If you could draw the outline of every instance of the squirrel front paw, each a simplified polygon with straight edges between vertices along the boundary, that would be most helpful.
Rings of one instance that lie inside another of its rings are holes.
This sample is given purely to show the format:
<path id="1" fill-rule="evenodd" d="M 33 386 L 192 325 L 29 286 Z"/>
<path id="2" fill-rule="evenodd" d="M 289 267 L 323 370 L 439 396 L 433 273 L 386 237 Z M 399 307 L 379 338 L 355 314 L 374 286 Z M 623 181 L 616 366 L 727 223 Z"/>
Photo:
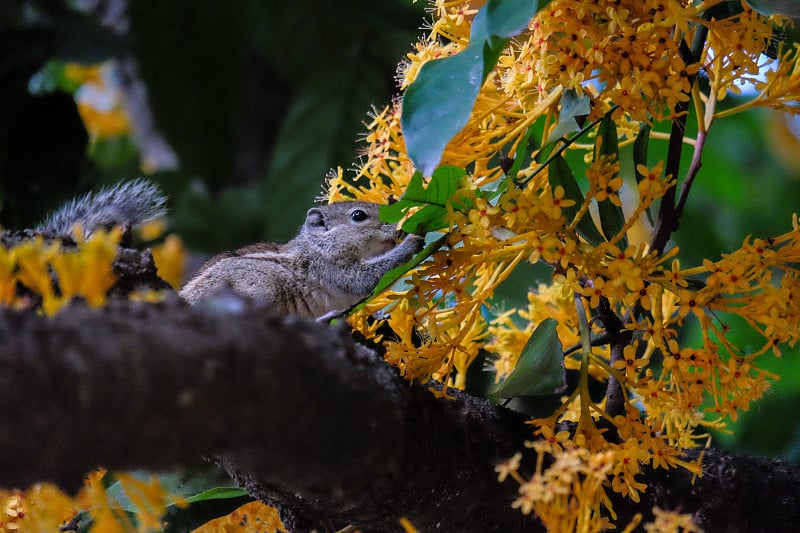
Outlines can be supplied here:
<path id="1" fill-rule="evenodd" d="M 412 234 L 408 234 L 398 246 L 401 249 L 407 254 L 409 258 L 423 249 L 425 245 L 425 238 L 418 235 Z"/>

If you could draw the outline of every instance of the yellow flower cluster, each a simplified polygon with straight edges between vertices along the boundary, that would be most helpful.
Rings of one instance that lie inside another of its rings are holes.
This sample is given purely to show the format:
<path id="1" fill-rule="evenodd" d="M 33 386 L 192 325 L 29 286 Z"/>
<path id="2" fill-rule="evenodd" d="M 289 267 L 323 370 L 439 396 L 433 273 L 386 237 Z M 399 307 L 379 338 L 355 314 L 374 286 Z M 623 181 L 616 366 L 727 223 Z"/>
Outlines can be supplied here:
<path id="1" fill-rule="evenodd" d="M 535 513 L 548 526 L 548 530 L 569 533 L 580 531 L 601 531 L 613 529 L 614 525 L 608 516 L 614 517 L 612 506 L 603 488 L 610 481 L 616 484 L 621 477 L 630 477 L 633 481 L 633 473 L 638 471 L 638 463 L 642 458 L 637 446 L 625 446 L 594 453 L 590 452 L 580 439 L 570 440 L 567 431 L 545 434 L 545 440 L 529 444 L 541 452 L 533 475 L 526 479 L 519 471 L 523 454 L 519 453 L 495 467 L 500 483 L 510 477 L 519 484 L 519 496 L 511 505 L 525 514 Z M 692 515 L 663 510 L 655 506 L 653 510 L 655 521 L 644 525 L 645 531 L 674 532 L 698 532 L 702 531 L 692 522 Z M 553 453 L 553 462 L 547 469 L 543 468 L 543 452 Z M 638 514 L 624 531 L 633 531 L 642 519 Z M 634 492 L 630 495 L 638 502 L 638 493 Z M 642 490 L 646 487 L 639 483 L 637 489 Z"/>
<path id="2" fill-rule="evenodd" d="M 155 477 L 143 481 L 125 473 L 117 476 L 121 487 L 133 507 L 126 510 L 107 492 L 104 477 L 106 472 L 101 469 L 87 475 L 83 487 L 75 497 L 70 497 L 51 484 L 37 484 L 24 491 L 14 491 L 0 490 L 0 533 L 33 533 L 57 531 L 81 512 L 86 512 L 92 523 L 89 532 L 138 532 L 163 531 L 161 517 L 169 505 L 186 506 L 185 501 L 166 492 Z M 135 512 L 136 525 L 131 519 L 129 512 Z"/>
<path id="3" fill-rule="evenodd" d="M 39 304 L 46 315 L 53 315 L 73 298 L 80 297 L 93 307 L 103 306 L 106 301 L 106 294 L 116 281 L 112 266 L 122 234 L 120 227 L 107 231 L 97 230 L 85 239 L 82 231 L 74 231 L 75 247 L 65 247 L 58 241 L 47 243 L 40 237 L 10 248 L 0 247 L 0 306 L 24 308 Z M 182 283 L 185 252 L 181 239 L 174 235 L 168 235 L 163 242 L 152 247 L 152 252 L 159 276 L 175 288 Z M 140 231 L 140 236 L 147 241 L 159 238 L 165 230 L 164 221 L 145 224 Z M 164 294 L 149 294 L 133 293 L 130 297 L 152 301 L 160 300 Z M 41 298 L 41 302 L 37 301 L 34 296 Z"/>
<path id="4" fill-rule="evenodd" d="M 210 521 L 191 532 L 194 533 L 239 533 L 249 531 L 268 533 L 287 532 L 277 509 L 260 501 L 254 501 L 243 505 L 227 515 Z"/>
<path id="5" fill-rule="evenodd" d="M 684 139 L 700 158 L 707 131 L 717 119 L 758 105 L 800 113 L 800 52 L 778 48 L 779 62 L 763 79 L 757 78 L 774 27 L 785 21 L 764 17 L 746 8 L 727 18 L 709 14 L 722 0 L 696 2 L 681 0 L 554 0 L 530 22 L 528 30 L 511 41 L 484 82 L 467 125 L 446 147 L 441 162 L 468 170 L 454 197 L 459 201 L 447 207 L 445 245 L 391 290 L 379 295 L 351 317 L 352 326 L 378 341 L 379 324 L 386 323 L 395 335 L 383 340 L 387 358 L 410 380 L 438 379 L 450 386 L 465 387 L 467 369 L 482 349 L 491 352 L 498 380 L 511 373 L 535 327 L 547 318 L 555 318 L 561 345 L 581 348 L 565 358 L 566 368 L 579 372 L 582 380 L 551 416 L 533 422 L 543 440 L 531 445 L 539 455 L 539 469 L 529 481 L 520 477 L 521 496 L 514 506 L 537 513 L 550 528 L 568 530 L 582 519 L 590 531 L 607 526 L 607 488 L 636 499 L 646 487 L 638 479 L 644 465 L 665 468 L 678 466 L 699 474 L 699 465 L 682 460 L 683 450 L 707 439 L 701 428 L 718 427 L 765 393 L 773 376 L 757 366 L 759 356 L 798 343 L 800 288 L 796 268 L 800 254 L 800 228 L 769 239 L 746 239 L 739 250 L 692 268 L 681 267 L 678 249 L 653 248 L 640 230 L 645 213 L 670 193 L 674 199 L 681 176 L 672 176 L 667 158 L 653 165 L 637 164 L 637 183 L 630 188 L 621 175 L 617 155 L 602 151 L 603 136 L 592 132 L 593 142 L 567 147 L 586 151 L 582 195 L 567 194 L 537 157 L 522 165 L 514 181 L 507 179 L 502 159 L 517 152 L 533 125 L 545 140 L 558 123 L 565 90 L 589 97 L 588 122 L 611 114 L 622 145 L 633 143 L 641 124 L 677 119 L 693 105 L 698 121 L 698 139 Z M 383 203 L 401 197 L 415 170 L 405 148 L 398 104 L 372 113 L 360 163 L 352 180 L 338 172 L 328 180 L 328 200 L 361 199 Z M 412 83 L 426 62 L 458 53 L 468 45 L 476 3 L 437 0 L 431 34 L 418 43 L 402 67 L 402 88 Z M 554 269 L 553 282 L 529 293 L 527 309 L 500 311 L 491 306 L 494 290 L 522 261 L 547 263 Z M 601 202 L 624 210 L 624 222 L 603 240 L 586 238 L 585 225 Z M 765 338 L 762 346 L 744 350 L 729 341 L 728 314 L 737 315 Z M 621 405 L 612 409 L 588 396 L 587 379 L 616 382 L 623 391 Z M 740 105 L 718 112 L 717 103 L 745 83 L 754 83 L 758 94 Z M 680 346 L 677 330 L 688 320 L 697 321 L 703 333 L 702 347 Z M 607 344 L 589 342 L 612 329 L 614 317 L 627 345 L 615 351 Z M 687 190 L 699 166 L 694 163 L 680 184 Z M 555 430 L 565 421 L 573 421 L 573 433 Z M 708 82 L 704 89 L 693 80 L 702 71 Z M 544 454 L 553 455 L 553 466 L 542 468 Z M 650 138 L 664 138 L 654 127 Z M 594 509 L 584 517 L 579 509 Z"/>
<path id="6" fill-rule="evenodd" d="M 74 297 L 83 297 L 90 306 L 102 306 L 106 300 L 106 293 L 116 280 L 112 267 L 122 230 L 115 228 L 108 232 L 102 231 L 94 232 L 88 239 L 84 239 L 80 231 L 75 232 L 77 246 L 75 250 L 64 250 L 59 242 L 47 243 L 40 237 L 8 249 L 0 246 L 0 305 L 22 308 L 34 303 L 19 290 L 20 285 L 30 293 L 41 297 L 41 307 L 46 314 L 53 315 Z"/>

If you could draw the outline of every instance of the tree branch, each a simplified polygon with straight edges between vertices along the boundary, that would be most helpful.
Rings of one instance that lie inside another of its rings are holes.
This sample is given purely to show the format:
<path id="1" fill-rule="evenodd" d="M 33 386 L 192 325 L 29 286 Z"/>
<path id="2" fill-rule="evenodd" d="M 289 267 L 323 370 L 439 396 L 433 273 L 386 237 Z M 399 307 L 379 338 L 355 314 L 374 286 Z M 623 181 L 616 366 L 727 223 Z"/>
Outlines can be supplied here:
<path id="1" fill-rule="evenodd" d="M 113 470 L 133 468 L 168 469 L 214 454 L 254 496 L 278 504 L 288 527 L 297 531 L 309 530 L 322 518 L 354 524 L 369 531 L 398 531 L 398 517 L 405 516 L 422 531 L 540 531 L 539 523 L 509 507 L 517 493 L 516 483 L 497 483 L 493 465 L 520 450 L 532 433 L 523 416 L 453 390 L 453 400 L 437 399 L 423 386 L 408 384 L 372 350 L 353 341 L 346 330 L 274 315 L 229 294 L 203 306 L 189 307 L 175 299 L 158 305 L 118 301 L 98 311 L 75 304 L 51 319 L 7 310 L 0 312 L 0 437 L 0 486 L 22 486 L 49 479 L 64 487 L 75 487 L 84 474 L 99 464 Z M 735 520 L 762 520 L 774 530 L 788 529 L 800 519 L 800 468 L 783 462 L 730 457 L 710 450 L 704 465 L 707 474 L 692 485 L 691 475 L 682 469 L 653 471 L 644 477 L 650 488 L 641 504 L 616 499 L 615 508 L 622 520 L 655 504 L 695 512 L 708 531 L 740 526 Z M 734 508 L 726 503 L 732 498 L 750 505 Z"/>
<path id="2" fill-rule="evenodd" d="M 531 433 L 521 416 L 460 393 L 453 401 L 436 399 L 425 387 L 409 385 L 372 351 L 355 343 L 346 331 L 292 318 L 278 318 L 231 295 L 215 301 L 207 309 L 191 308 L 177 300 L 153 306 L 117 301 L 102 311 L 73 306 L 51 319 L 6 311 L 0 317 L 0 404 L 6 407 L 0 422 L 0 486 L 22 486 L 48 479 L 62 486 L 75 487 L 86 473 L 100 464 L 110 469 L 167 469 L 210 454 L 225 455 L 223 461 L 256 497 L 277 499 L 290 526 L 303 530 L 320 518 L 340 519 L 372 530 L 396 530 L 399 517 L 406 516 L 420 529 L 432 531 L 439 522 L 456 531 L 528 531 L 534 521 L 508 508 L 517 490 L 497 483 L 493 465 L 523 448 Z M 279 497 L 296 494 L 289 502 Z"/>

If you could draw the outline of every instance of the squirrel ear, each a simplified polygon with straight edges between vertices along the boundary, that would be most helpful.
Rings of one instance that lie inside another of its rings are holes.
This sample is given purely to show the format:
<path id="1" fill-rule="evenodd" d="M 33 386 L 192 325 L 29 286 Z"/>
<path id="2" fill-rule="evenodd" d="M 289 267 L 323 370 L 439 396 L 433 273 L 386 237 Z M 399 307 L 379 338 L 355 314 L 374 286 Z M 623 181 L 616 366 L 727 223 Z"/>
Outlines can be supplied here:
<path id="1" fill-rule="evenodd" d="M 305 223 L 305 227 L 312 231 L 328 230 L 327 225 L 325 217 L 321 210 L 317 208 L 310 208 L 307 213 L 307 217 Z"/>

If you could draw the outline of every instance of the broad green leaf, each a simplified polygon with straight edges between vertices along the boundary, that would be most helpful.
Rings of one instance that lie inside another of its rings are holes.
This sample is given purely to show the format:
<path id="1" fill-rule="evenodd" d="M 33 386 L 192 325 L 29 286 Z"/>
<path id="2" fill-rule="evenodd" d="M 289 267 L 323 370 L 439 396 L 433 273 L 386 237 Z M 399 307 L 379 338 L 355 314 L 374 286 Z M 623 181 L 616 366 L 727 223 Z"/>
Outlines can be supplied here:
<path id="1" fill-rule="evenodd" d="M 424 206 L 403 223 L 402 229 L 408 233 L 421 234 L 440 229 L 446 226 L 445 220 L 447 202 L 451 200 L 465 174 L 465 170 L 452 166 L 444 166 L 436 169 L 426 187 L 423 183 L 424 179 L 420 171 L 415 173 L 402 197 L 392 205 L 381 206 L 379 214 L 381 220 L 388 223 L 395 223 L 401 220 L 410 207 Z"/>
<path id="2" fill-rule="evenodd" d="M 541 0 L 537 1 L 525 0 L 490 0 L 484 7 L 487 13 L 487 32 L 492 35 L 508 38 L 513 37 L 523 31 L 537 12 L 549 4 L 551 0 Z"/>
<path id="3" fill-rule="evenodd" d="M 555 140 L 548 143 L 541 147 L 534 157 L 535 161 L 540 164 L 547 160 L 550 155 L 553 151 L 558 143 L 561 139 L 559 138 Z"/>
<path id="4" fill-rule="evenodd" d="M 647 166 L 647 158 L 649 139 L 651 128 L 647 123 L 642 122 L 633 147 L 633 160 L 637 185 L 644 177 L 638 170 L 638 165 L 642 165 Z M 648 206 L 646 213 L 650 224 L 653 225 L 654 221 L 652 215 L 651 210 Z"/>
<path id="5" fill-rule="evenodd" d="M 438 230 L 447 226 L 445 219 L 446 209 L 436 205 L 426 205 L 410 217 L 402 224 L 401 229 L 407 233 L 419 235 L 423 235 L 428 232 Z"/>
<path id="6" fill-rule="evenodd" d="M 403 97 L 401 122 L 404 138 L 409 155 L 417 168 L 426 175 L 431 175 L 436 166 L 440 163 L 445 146 L 467 123 L 482 82 L 482 51 L 474 47 L 470 47 L 451 57 L 430 61 L 422 66 L 415 81 L 407 88 Z"/>
<path id="7" fill-rule="evenodd" d="M 500 33 L 493 33 L 501 28 L 492 28 L 492 23 L 489 19 L 489 9 L 481 9 L 475 16 L 472 23 L 470 38 L 470 47 L 474 43 L 483 43 L 483 55 L 482 64 L 483 68 L 481 81 L 485 80 L 488 74 L 494 67 L 502 52 L 508 43 L 509 39 L 500 36 Z M 488 3 L 498 3 L 496 1 Z"/>
<path id="8" fill-rule="evenodd" d="M 601 226 L 603 233 L 609 240 L 619 233 L 625 223 L 624 216 L 622 209 L 607 199 L 598 203 L 598 208 Z M 616 126 L 610 115 L 606 115 L 600 123 L 597 135 L 601 140 L 600 145 L 595 152 L 595 160 L 600 156 L 613 156 L 615 160 L 619 160 L 619 150 Z M 624 237 L 620 242 L 623 249 L 627 246 L 627 241 Z"/>
<path id="9" fill-rule="evenodd" d="M 440 162 L 445 147 L 456 134 L 464 128 L 470 116 L 479 91 L 487 75 L 495 65 L 509 39 L 523 30 L 539 8 L 547 3 L 534 0 L 489 0 L 478 12 L 473 21 L 469 46 L 453 56 L 427 62 L 420 70 L 415 81 L 407 88 L 403 98 L 401 122 L 408 154 L 418 169 L 425 175 L 431 175 Z"/>
<path id="10" fill-rule="evenodd" d="M 516 367 L 495 389 L 490 395 L 494 398 L 511 398 L 517 396 L 532 396 L 556 394 L 563 391 L 566 386 L 566 374 L 562 346 L 556 332 L 557 321 L 549 317 L 539 324 L 527 342 L 523 349 Z"/>
<path id="11" fill-rule="evenodd" d="M 558 122 L 552 130 L 545 141 L 545 145 L 554 143 L 570 133 L 580 130 L 591 110 L 590 105 L 591 101 L 588 95 L 579 96 L 573 88 L 572 90 L 564 90 L 561 100 L 561 107 Z"/>
<path id="12" fill-rule="evenodd" d="M 577 213 L 584 200 L 584 197 L 579 187 L 572 171 L 563 156 L 560 155 L 554 158 L 548 166 L 548 179 L 550 184 L 553 189 L 559 185 L 563 187 L 565 192 L 565 198 L 574 201 L 574 205 L 566 207 L 562 207 L 562 211 L 565 213 L 567 220 L 571 221 Z M 605 240 L 598 230 L 587 211 L 576 226 L 576 232 L 591 244 L 596 245 Z"/>
<path id="13" fill-rule="evenodd" d="M 409 189 L 404 193 L 403 198 L 413 201 L 430 204 L 437 205 L 444 207 L 456 191 L 462 179 L 466 173 L 463 169 L 453 166 L 444 166 L 436 169 L 431 177 L 427 187 L 423 188 L 421 176 L 416 182 L 414 189 L 409 183 Z"/>

